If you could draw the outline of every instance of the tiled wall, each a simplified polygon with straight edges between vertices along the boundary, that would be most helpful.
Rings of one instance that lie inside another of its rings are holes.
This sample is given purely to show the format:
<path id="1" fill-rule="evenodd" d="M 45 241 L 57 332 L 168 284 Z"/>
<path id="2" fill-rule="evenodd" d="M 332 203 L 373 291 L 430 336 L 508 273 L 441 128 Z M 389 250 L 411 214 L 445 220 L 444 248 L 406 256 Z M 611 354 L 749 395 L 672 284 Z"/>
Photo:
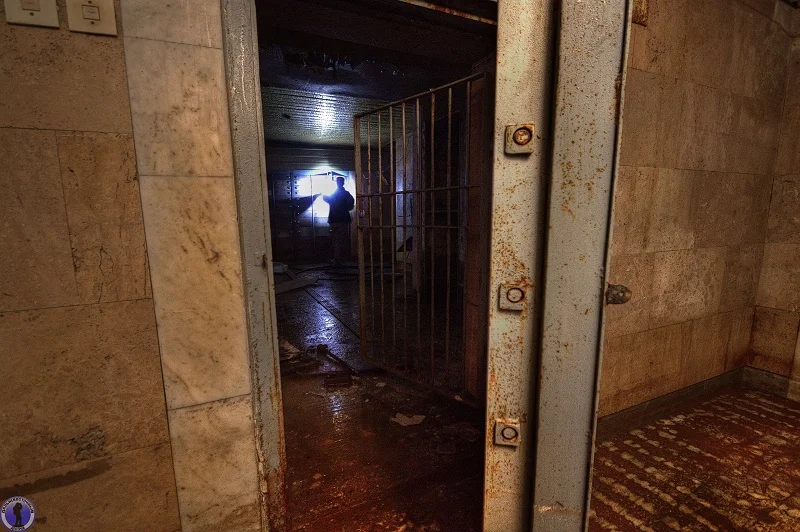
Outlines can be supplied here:
<path id="1" fill-rule="evenodd" d="M 607 306 L 605 343 L 601 386 L 600 415 L 608 414 L 715 376 L 737 366 L 753 362 L 750 347 L 755 313 L 756 339 L 763 309 L 755 309 L 760 278 L 764 281 L 774 262 L 773 231 L 767 227 L 774 168 L 782 141 L 781 124 L 794 28 L 797 24 L 797 13 L 781 2 L 770 0 L 724 0 L 704 2 L 689 0 L 648 0 L 647 26 L 633 24 L 625 94 L 620 170 L 616 185 L 611 254 L 610 282 L 628 285 L 634 293 L 628 305 Z"/>
<path id="2" fill-rule="evenodd" d="M 246 326 L 226 84 L 222 48 L 220 0 L 168 3 L 158 0 L 126 0 L 121 8 L 133 127 L 158 333 L 182 527 L 185 532 L 204 530 L 260 530 L 257 465 Z"/>
<path id="3" fill-rule="evenodd" d="M 800 40 L 795 39 L 792 47 L 791 58 L 775 173 L 760 280 L 756 299 L 755 320 L 753 339 L 754 366 L 790 377 L 795 383 L 800 381 L 800 344 L 797 339 L 800 326 Z M 793 383 L 791 387 L 794 395 L 800 397 L 798 385 Z"/>
<path id="4" fill-rule="evenodd" d="M 174 532 L 180 526 L 157 335 L 134 146 L 122 39 L 68 32 L 62 0 L 60 29 L 8 25 L 0 4 L 0 260 L 0 358 L 3 368 L 0 389 L 0 499 L 21 494 L 32 499 L 37 511 L 36 530 L 148 530 Z"/>

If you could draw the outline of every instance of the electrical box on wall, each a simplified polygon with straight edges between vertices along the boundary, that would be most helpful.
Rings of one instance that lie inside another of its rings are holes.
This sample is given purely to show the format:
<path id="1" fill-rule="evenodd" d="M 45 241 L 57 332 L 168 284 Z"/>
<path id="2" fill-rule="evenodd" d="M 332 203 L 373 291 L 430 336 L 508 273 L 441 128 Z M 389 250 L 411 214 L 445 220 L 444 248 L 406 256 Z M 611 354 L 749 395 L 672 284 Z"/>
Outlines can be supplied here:
<path id="1" fill-rule="evenodd" d="M 15 24 L 59 28 L 58 12 L 56 0 L 4 0 L 4 5 L 7 22 Z"/>
<path id="2" fill-rule="evenodd" d="M 117 35 L 117 30 L 115 12 L 114 0 L 67 0 L 66 4 L 69 27 L 71 31 L 95 34 L 110 35 Z"/>

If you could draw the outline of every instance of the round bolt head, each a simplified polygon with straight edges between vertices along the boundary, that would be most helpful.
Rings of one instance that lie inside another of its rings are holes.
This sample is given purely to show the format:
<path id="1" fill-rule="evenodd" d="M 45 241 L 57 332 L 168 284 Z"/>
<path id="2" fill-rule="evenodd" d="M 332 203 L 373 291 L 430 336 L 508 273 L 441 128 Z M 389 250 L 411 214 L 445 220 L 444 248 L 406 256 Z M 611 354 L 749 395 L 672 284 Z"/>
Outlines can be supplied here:
<path id="1" fill-rule="evenodd" d="M 519 127 L 513 134 L 513 139 L 516 144 L 522 146 L 527 145 L 532 139 L 532 133 L 530 129 L 526 127 Z"/>
<path id="2" fill-rule="evenodd" d="M 524 293 L 522 289 L 518 288 L 510 288 L 507 292 L 506 296 L 508 300 L 512 303 L 517 303 L 521 302 L 524 298 Z"/>
<path id="3" fill-rule="evenodd" d="M 504 427 L 501 432 L 501 436 L 506 440 L 510 441 L 515 440 L 518 436 L 518 432 L 515 428 L 511 427 Z"/>

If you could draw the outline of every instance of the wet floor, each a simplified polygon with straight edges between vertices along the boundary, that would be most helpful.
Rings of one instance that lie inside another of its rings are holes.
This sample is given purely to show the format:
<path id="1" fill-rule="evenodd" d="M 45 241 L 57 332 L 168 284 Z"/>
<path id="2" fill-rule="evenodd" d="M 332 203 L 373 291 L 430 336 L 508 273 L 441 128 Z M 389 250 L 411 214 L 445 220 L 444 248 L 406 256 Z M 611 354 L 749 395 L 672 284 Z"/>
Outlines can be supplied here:
<path id="1" fill-rule="evenodd" d="M 350 273 L 323 272 L 314 287 L 279 294 L 277 301 L 282 357 L 282 382 L 287 450 L 287 502 L 292 531 L 478 531 L 481 525 L 483 443 L 481 438 L 483 422 L 476 410 L 429 394 L 358 359 L 357 279 Z M 639 530 L 800 531 L 800 403 L 737 388 L 677 409 L 664 418 L 600 443 L 594 460 L 591 530 Z"/>
<path id="2" fill-rule="evenodd" d="M 320 273 L 321 280 L 308 290 L 295 290 L 278 295 L 277 301 L 282 357 L 282 383 L 287 453 L 287 503 L 291 530 L 341 532 L 390 530 L 465 531 L 480 530 L 482 498 L 483 424 L 479 411 L 429 394 L 358 360 L 358 337 L 347 317 L 357 316 L 357 277 L 332 271 Z"/>
<path id="3" fill-rule="evenodd" d="M 590 530 L 630 530 L 653 531 L 683 530 L 756 531 L 800 531 L 800 403 L 754 391 L 730 389 L 713 398 L 677 409 L 669 416 L 603 442 L 598 446 L 592 480 L 592 514 Z"/>

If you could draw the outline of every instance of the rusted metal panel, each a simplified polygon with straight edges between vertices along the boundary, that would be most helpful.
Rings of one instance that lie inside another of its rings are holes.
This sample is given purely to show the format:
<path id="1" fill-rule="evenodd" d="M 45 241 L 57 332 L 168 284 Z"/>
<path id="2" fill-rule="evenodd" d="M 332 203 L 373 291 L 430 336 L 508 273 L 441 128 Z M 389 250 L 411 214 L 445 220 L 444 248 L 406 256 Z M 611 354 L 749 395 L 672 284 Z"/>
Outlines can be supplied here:
<path id="1" fill-rule="evenodd" d="M 528 529 L 530 514 L 532 431 L 535 354 L 537 345 L 538 293 L 544 232 L 544 212 L 549 159 L 550 88 L 552 83 L 554 2 L 547 0 L 503 0 L 499 5 L 495 109 L 490 271 L 489 282 L 487 399 L 485 441 L 486 451 L 484 505 L 484 529 L 488 531 L 520 531 Z M 504 154 L 506 126 L 511 124 L 534 124 L 533 154 L 508 155 Z M 525 310 L 499 310 L 498 298 L 500 284 L 513 284 L 527 291 L 528 299 Z M 495 445 L 495 423 L 519 426 L 518 446 Z"/>
<path id="2" fill-rule="evenodd" d="M 286 529 L 286 505 L 284 489 L 286 465 L 283 426 L 283 413 L 279 372 L 279 359 L 270 232 L 259 71 L 256 15 L 253 0 L 222 0 L 224 51 L 232 140 L 233 159 L 243 266 L 242 271 L 246 304 L 257 456 L 259 488 L 263 531 L 281 531 Z"/>
<path id="3" fill-rule="evenodd" d="M 586 2 L 579 0 L 566 0 L 562 2 L 553 139 L 553 154 L 545 270 L 535 467 L 532 520 L 534 530 L 578 530 L 586 527 L 600 355 L 608 234 L 617 141 L 618 77 L 622 71 L 627 1 Z"/>

